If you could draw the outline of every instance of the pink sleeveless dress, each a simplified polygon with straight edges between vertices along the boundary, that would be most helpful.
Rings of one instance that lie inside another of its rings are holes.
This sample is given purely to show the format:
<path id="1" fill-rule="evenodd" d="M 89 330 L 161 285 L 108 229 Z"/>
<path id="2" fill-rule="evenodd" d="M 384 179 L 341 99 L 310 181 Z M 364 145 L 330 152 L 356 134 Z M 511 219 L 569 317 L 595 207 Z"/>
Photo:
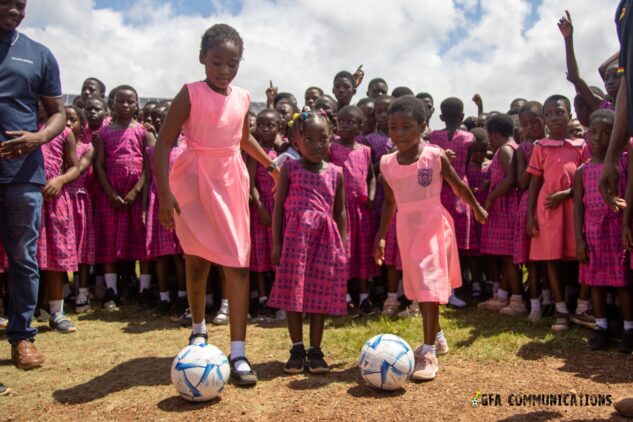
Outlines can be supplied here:
<path id="1" fill-rule="evenodd" d="M 272 247 L 272 227 L 261 224 L 258 210 L 253 206 L 251 210 L 251 247 L 250 270 L 254 272 L 265 272 L 272 271 L 273 267 L 271 259 Z M 273 190 L 274 186 L 274 180 L 270 175 L 265 167 L 258 163 L 256 169 L 255 184 L 259 193 L 262 204 L 269 213 L 272 219 L 274 200 Z M 276 150 L 262 147 L 271 159 L 275 159 L 277 156 Z"/>
<path id="2" fill-rule="evenodd" d="M 169 178 L 171 190 L 181 208 L 181 215 L 175 213 L 176 233 L 185 254 L 199 257 L 219 265 L 238 268 L 247 268 L 250 262 L 249 176 L 240 152 L 243 125 L 250 103 L 250 95 L 243 89 L 233 86 L 227 97 L 212 90 L 204 81 L 187 84 L 191 107 L 188 119 L 183 124 L 184 135 L 187 140 L 187 148 L 175 162 Z"/>
<path id="3" fill-rule="evenodd" d="M 52 199 L 43 200 L 41 225 L 37 248 L 37 258 L 40 269 L 44 270 L 61 272 L 74 271 L 78 270 L 74 225 L 71 203 L 66 188 L 62 188 L 58 196 Z M 46 179 L 49 180 L 62 174 L 64 166 L 64 145 L 71 129 L 65 128 L 58 136 L 41 147 L 44 160 L 44 168 Z"/>
<path id="4" fill-rule="evenodd" d="M 284 165 L 288 173 L 289 187 L 284 207 L 284 220 L 285 224 L 281 259 L 268 303 L 271 307 L 293 312 L 301 312 L 336 315 L 345 315 L 347 311 L 346 301 L 347 287 L 347 261 L 339 231 L 333 215 L 337 187 L 342 169 L 331 163 L 319 173 L 314 173 L 305 169 L 299 160 L 287 160 Z"/>
<path id="5" fill-rule="evenodd" d="M 530 246 L 531 239 L 527 232 L 527 211 L 528 191 L 526 190 L 521 193 L 515 226 L 514 235 L 513 258 L 513 262 L 516 264 L 527 264 L 529 260 Z M 522 142 L 518 148 L 522 150 L 525 156 L 527 164 L 529 163 L 534 146 L 534 143 L 528 142 Z"/>
<path id="6" fill-rule="evenodd" d="M 410 299 L 420 302 L 434 302 L 447 304 L 452 288 L 461 287 L 461 275 L 458 252 L 452 218 L 442 204 L 441 195 L 443 179 L 441 175 L 441 149 L 425 143 L 423 150 L 417 162 L 407 165 L 400 165 L 397 160 L 397 152 L 385 155 L 381 160 L 381 171 L 386 181 L 393 190 L 398 209 L 397 220 L 397 238 L 403 266 L 403 283 L 406 296 Z"/>
<path id="7" fill-rule="evenodd" d="M 470 249 L 470 242 L 471 236 L 470 231 L 473 226 L 472 221 L 473 218 L 471 209 L 467 205 L 467 204 L 455 195 L 448 183 L 444 183 L 441 196 L 443 205 L 449 212 L 454 220 L 457 243 L 459 249 Z M 461 179 L 468 185 L 468 180 L 466 175 L 468 160 L 468 152 L 471 146 L 474 141 L 474 137 L 471 133 L 459 130 L 454 133 L 452 139 L 448 139 L 448 130 L 438 130 L 430 133 L 429 142 L 445 150 L 449 149 L 456 153 L 456 157 L 452 165 Z"/>
<path id="8" fill-rule="evenodd" d="M 481 254 L 504 256 L 512 256 L 513 252 L 514 238 L 514 226 L 517 218 L 517 214 L 519 203 L 519 193 L 514 186 L 507 193 L 497 198 L 493 201 L 488 213 L 488 219 L 487 224 L 482 227 L 481 235 L 480 250 Z M 506 176 L 503 169 L 500 158 L 500 150 L 497 149 L 489 167 L 490 177 L 490 185 L 489 192 L 492 192 L 499 183 L 501 183 Z M 519 146 L 513 141 L 506 144 L 515 151 Z M 514 167 L 510 171 L 515 172 Z"/>
<path id="9" fill-rule="evenodd" d="M 347 240 L 348 278 L 368 279 L 377 275 L 378 270 L 373 259 L 374 223 L 374 215 L 373 210 L 369 209 L 366 204 L 368 197 L 368 187 L 367 183 L 368 169 L 371 164 L 371 150 L 368 146 L 364 145 L 351 149 L 341 145 L 334 141 L 330 146 L 329 154 L 331 163 L 343 168 L 345 195 L 345 203 L 347 218 Z"/>

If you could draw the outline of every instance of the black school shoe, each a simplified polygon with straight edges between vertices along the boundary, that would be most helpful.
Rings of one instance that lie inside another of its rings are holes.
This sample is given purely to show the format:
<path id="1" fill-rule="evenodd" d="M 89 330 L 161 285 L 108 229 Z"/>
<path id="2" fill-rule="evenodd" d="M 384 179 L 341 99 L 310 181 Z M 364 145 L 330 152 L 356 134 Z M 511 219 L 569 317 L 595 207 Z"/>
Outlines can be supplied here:
<path id="1" fill-rule="evenodd" d="M 622 340 L 618 347 L 618 352 L 623 353 L 629 354 L 633 352 L 633 329 L 628 329 L 630 330 L 625 330 L 623 331 Z"/>
<path id="2" fill-rule="evenodd" d="M 284 368 L 284 373 L 295 374 L 302 373 L 307 365 L 307 354 L 305 348 L 303 344 L 293 346 L 290 350 L 290 356 Z"/>
<path id="3" fill-rule="evenodd" d="M 320 348 L 310 347 L 307 353 L 308 365 L 308 369 L 310 373 L 315 374 L 320 374 L 329 372 L 330 368 L 324 358 L 324 355 Z"/>
<path id="4" fill-rule="evenodd" d="M 603 329 L 596 326 L 593 330 L 593 335 L 589 341 L 590 349 L 593 350 L 602 350 L 606 348 L 610 342 L 611 338 L 609 331 L 607 329 Z"/>
<path id="5" fill-rule="evenodd" d="M 146 309 L 150 309 L 154 307 L 155 305 L 155 298 L 151 290 L 149 289 L 143 289 L 143 290 L 139 295 L 139 304 L 142 308 Z"/>
<path id="6" fill-rule="evenodd" d="M 236 385 L 241 386 L 246 386 L 255 385 L 258 379 L 256 373 L 252 368 L 252 366 L 246 357 L 240 356 L 233 358 L 229 354 L 228 359 L 230 364 L 231 372 L 231 377 Z M 237 371 L 235 368 L 235 364 L 240 361 L 245 361 L 251 369 L 247 372 L 243 371 Z"/>

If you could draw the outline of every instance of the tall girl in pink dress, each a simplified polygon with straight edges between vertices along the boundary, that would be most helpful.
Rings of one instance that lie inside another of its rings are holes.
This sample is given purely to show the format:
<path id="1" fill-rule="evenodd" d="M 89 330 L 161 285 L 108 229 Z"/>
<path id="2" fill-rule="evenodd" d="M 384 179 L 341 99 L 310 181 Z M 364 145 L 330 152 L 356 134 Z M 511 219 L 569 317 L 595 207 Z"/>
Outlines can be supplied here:
<path id="1" fill-rule="evenodd" d="M 416 364 L 412 378 L 416 380 L 433 380 L 440 366 L 435 355 L 448 352 L 448 345 L 439 324 L 439 305 L 448 303 L 451 289 L 461 286 L 461 273 L 452 218 L 441 202 L 442 185 L 445 180 L 452 188 L 455 194 L 473 209 L 475 218 L 483 224 L 487 217 L 487 213 L 476 200 L 472 192 L 452 167 L 442 149 L 420 140 L 426 126 L 426 107 L 422 101 L 414 97 L 406 96 L 396 99 L 389 109 L 389 135 L 398 151 L 384 156 L 381 160 L 381 170 L 385 180 L 385 203 L 378 233 L 375 257 L 377 263 L 381 265 L 384 255 L 385 236 L 397 206 L 398 212 L 397 236 L 402 258 L 404 291 L 407 297 L 418 302 L 423 319 L 424 344 L 416 350 Z"/>
<path id="2" fill-rule="evenodd" d="M 359 294 L 359 307 L 362 313 L 366 315 L 374 314 L 375 310 L 368 297 L 369 290 L 368 279 L 377 275 L 377 269 L 372 257 L 372 246 L 374 238 L 373 223 L 373 211 L 376 186 L 376 182 L 371 158 L 372 152 L 368 146 L 359 143 L 355 140 L 360 133 L 364 115 L 361 109 L 355 106 L 345 106 L 337 113 L 338 131 L 339 138 L 330 145 L 329 156 L 330 162 L 342 168 L 345 182 L 345 204 L 347 219 L 347 228 L 348 280 L 358 280 Z"/>
<path id="3" fill-rule="evenodd" d="M 141 261 L 140 266 L 141 277 L 140 292 L 141 305 L 149 308 L 151 301 L 146 297 L 151 296 L 149 289 L 150 279 L 149 266 L 145 251 L 145 226 L 143 220 L 143 206 L 140 194 L 145 182 L 146 173 L 145 148 L 154 143 L 154 136 L 135 120 L 134 116 L 138 108 L 138 95 L 135 89 L 130 86 L 123 85 L 116 88 L 114 99 L 114 117 L 110 125 L 98 130 L 94 143 L 96 158 L 94 169 L 101 188 L 96 192 L 95 207 L 96 262 L 104 264 L 105 280 L 107 290 L 104 299 L 104 308 L 111 310 L 117 309 L 119 298 L 117 286 L 117 261 Z"/>
<path id="4" fill-rule="evenodd" d="M 211 263 L 222 265 L 226 281 L 230 313 L 231 351 L 229 358 L 234 380 L 241 385 L 251 385 L 257 382 L 257 377 L 245 355 L 245 341 L 249 296 L 250 231 L 249 216 L 249 181 L 248 172 L 240 153 L 240 147 L 277 176 L 278 172 L 272 161 L 250 134 L 248 112 L 250 96 L 246 90 L 230 85 L 238 71 L 243 51 L 243 41 L 236 30 L 226 24 L 217 24 L 207 30 L 202 38 L 199 61 L 204 65 L 206 77 L 204 81 L 186 84 L 176 96 L 162 126 L 154 156 L 161 223 L 168 228 L 175 228 L 184 252 L 188 299 L 192 317 L 191 344 L 205 343 L 208 336 L 204 318 L 206 283 Z M 187 149 L 174 164 L 171 175 L 168 176 L 169 152 L 182 128 L 187 141 Z"/>
<path id="5" fill-rule="evenodd" d="M 325 314 L 345 315 L 346 309 L 347 256 L 345 251 L 346 215 L 342 169 L 334 164 L 325 162 L 332 133 L 332 125 L 327 115 L 316 112 L 303 112 L 294 119 L 292 125 L 295 140 L 302 155 L 302 159 L 286 161 L 280 175 L 273 217 L 273 263 L 279 265 L 270 298 L 271 306 L 286 310 L 289 333 L 293 344 L 289 358 L 283 370 L 288 373 L 301 373 L 306 365 L 311 373 L 322 373 L 330 371 L 320 347 L 323 334 Z M 310 317 L 310 348 L 307 353 L 303 344 L 302 315 L 305 311 Z"/>
<path id="6" fill-rule="evenodd" d="M 588 135 L 592 158 L 577 169 L 574 180 L 574 191 L 576 251 L 580 266 L 579 282 L 590 287 L 596 325 L 589 343 L 592 350 L 604 349 L 611 340 L 606 317 L 606 294 L 612 288 L 616 288 L 618 299 L 624 322 L 624 329 L 622 341 L 619 346 L 620 351 L 630 354 L 633 350 L 633 312 L 629 280 L 629 269 L 626 263 L 624 248 L 631 246 L 631 211 L 625 214 L 624 224 L 627 229 L 623 229 L 623 211 L 614 212 L 603 199 L 598 189 L 598 184 L 601 174 L 615 119 L 615 113 L 610 110 L 599 110 L 591 114 Z M 618 163 L 619 178 L 617 197 L 624 198 L 624 194 L 627 189 L 627 160 L 631 160 L 631 143 Z M 630 200 L 633 192 L 627 192 Z"/>
<path id="7" fill-rule="evenodd" d="M 531 242 L 529 259 L 533 261 L 544 261 L 555 303 L 556 311 L 552 331 L 563 331 L 569 329 L 569 314 L 565 301 L 561 270 L 562 260 L 576 260 L 576 245 L 573 222 L 573 213 L 572 186 L 574 174 L 581 161 L 583 140 L 567 140 L 567 124 L 570 117 L 570 101 L 563 96 L 553 95 L 545 101 L 543 109 L 544 121 L 550 132 L 549 137 L 538 141 L 535 145 L 528 167 L 528 172 L 531 176 L 528 194 L 527 231 L 531 238 Z"/>

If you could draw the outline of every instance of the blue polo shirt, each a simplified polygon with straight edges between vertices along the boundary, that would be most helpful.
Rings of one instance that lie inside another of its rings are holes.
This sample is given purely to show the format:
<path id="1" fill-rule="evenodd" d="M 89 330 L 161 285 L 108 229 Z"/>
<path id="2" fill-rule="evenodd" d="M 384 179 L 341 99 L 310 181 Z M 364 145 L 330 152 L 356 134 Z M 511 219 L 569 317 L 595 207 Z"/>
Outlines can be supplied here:
<path id="1" fill-rule="evenodd" d="M 8 138 L 5 131 L 20 130 L 32 132 L 38 132 L 38 97 L 58 97 L 62 96 L 59 68 L 58 63 L 48 48 L 32 40 L 18 31 L 0 36 L 0 144 Z M 28 183 L 45 184 L 46 180 L 44 173 L 42 153 L 39 149 L 25 156 L 14 159 L 0 159 L 0 184 L 15 183 Z"/>

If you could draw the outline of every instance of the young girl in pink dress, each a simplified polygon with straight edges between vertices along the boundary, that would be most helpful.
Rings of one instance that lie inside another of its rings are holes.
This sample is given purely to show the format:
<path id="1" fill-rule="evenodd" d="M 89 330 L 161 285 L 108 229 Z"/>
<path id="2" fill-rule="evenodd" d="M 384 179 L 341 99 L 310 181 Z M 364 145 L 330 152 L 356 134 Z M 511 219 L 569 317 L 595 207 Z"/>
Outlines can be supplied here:
<path id="1" fill-rule="evenodd" d="M 461 273 L 452 219 L 441 201 L 442 182 L 446 181 L 452 188 L 455 194 L 472 208 L 476 219 L 483 224 L 487 217 L 487 213 L 476 200 L 472 192 L 452 167 L 442 149 L 420 140 L 426 126 L 426 108 L 423 102 L 415 97 L 405 96 L 396 100 L 389 108 L 389 135 L 398 151 L 384 156 L 381 160 L 381 170 L 385 180 L 385 203 L 378 233 L 375 257 L 377 263 L 381 264 L 384 256 L 385 236 L 397 206 L 398 212 L 398 243 L 402 255 L 404 291 L 407 297 L 418 302 L 423 318 L 424 342 L 416 351 L 416 364 L 412 379 L 417 380 L 433 380 L 439 368 L 436 354 L 448 353 L 448 345 L 439 324 L 439 305 L 448 303 L 451 289 L 461 286 Z"/>
<path id="2" fill-rule="evenodd" d="M 240 385 L 251 385 L 257 382 L 257 377 L 245 355 L 245 341 L 249 294 L 250 234 L 249 225 L 249 183 L 248 172 L 240 153 L 240 147 L 276 176 L 278 171 L 270 159 L 250 134 L 248 114 L 250 96 L 246 90 L 230 85 L 238 71 L 243 51 L 242 39 L 236 30 L 226 24 L 217 24 L 207 30 L 202 38 L 199 60 L 204 66 L 207 79 L 203 81 L 186 84 L 176 96 L 163 124 L 154 154 L 161 223 L 168 228 L 175 228 L 184 252 L 188 299 L 192 320 L 191 344 L 205 343 L 208 336 L 204 318 L 206 283 L 211 263 L 223 266 L 230 311 L 231 352 L 229 356 L 233 379 Z M 187 141 L 187 148 L 174 164 L 171 175 L 168 176 L 169 151 L 176 141 L 182 127 Z"/>
<path id="3" fill-rule="evenodd" d="M 272 216 L 274 200 L 273 195 L 274 181 L 265 167 L 260 164 L 250 156 L 247 161 L 247 165 L 251 182 L 251 241 L 250 271 L 256 274 L 258 287 L 259 301 L 258 316 L 265 318 L 274 318 L 274 312 L 267 304 L 269 289 L 266 282 L 267 274 L 274 271 L 271 259 L 273 242 L 272 229 Z M 280 129 L 281 117 L 277 111 L 271 109 L 267 109 L 260 112 L 256 119 L 255 138 L 268 156 L 273 160 L 278 157 L 274 147 L 274 143 Z"/>
<path id="4" fill-rule="evenodd" d="M 499 289 L 493 298 L 479 304 L 479 308 L 508 315 L 517 315 L 527 311 L 522 296 L 522 288 L 517 266 L 512 262 L 512 254 L 514 239 L 514 224 L 516 219 L 519 202 L 519 194 L 516 188 L 516 150 L 518 146 L 512 137 L 514 129 L 514 123 L 511 116 L 504 114 L 495 114 L 487 121 L 487 129 L 492 147 L 495 153 L 489 167 L 490 184 L 485 202 L 485 208 L 488 212 L 488 220 L 481 232 L 480 253 L 500 259 L 501 280 Z M 513 297 L 508 298 L 510 290 Z"/>
<path id="5" fill-rule="evenodd" d="M 298 160 L 287 160 L 281 171 L 273 216 L 273 263 L 279 265 L 269 302 L 271 306 L 286 310 L 289 333 L 293 344 L 284 371 L 288 373 L 301 373 L 306 366 L 311 373 L 325 373 L 330 369 L 320 348 L 324 327 L 325 314 L 345 315 L 347 283 L 345 240 L 347 228 L 342 168 L 324 161 L 328 153 L 332 131 L 331 122 L 325 113 L 315 112 L 303 112 L 294 118 L 292 127 L 302 158 Z M 302 313 L 310 314 L 310 348 L 307 353 L 303 344 Z"/>
<path id="6" fill-rule="evenodd" d="M 618 298 L 624 322 L 624 329 L 622 341 L 619 346 L 619 350 L 630 354 L 633 350 L 633 313 L 629 282 L 629 271 L 626 264 L 624 246 L 629 247 L 633 239 L 630 224 L 631 211 L 627 213 L 628 220 L 624 220 L 626 229 L 623 231 L 623 211 L 613 212 L 604 200 L 598 189 L 598 185 L 616 114 L 610 110 L 599 110 L 590 115 L 589 137 L 592 159 L 578 168 L 574 178 L 574 213 L 575 217 L 576 251 L 580 266 L 579 283 L 590 286 L 596 325 L 589 343 L 592 350 L 604 349 L 612 339 L 608 329 L 606 313 L 606 296 L 609 288 L 617 288 Z M 618 164 L 619 178 L 617 197 L 623 198 L 626 188 L 627 160 L 631 159 L 631 143 Z"/>
<path id="7" fill-rule="evenodd" d="M 329 159 L 331 163 L 342 168 L 345 182 L 345 204 L 347 219 L 347 226 L 348 280 L 357 279 L 359 284 L 359 308 L 363 314 L 370 315 L 374 313 L 375 309 L 368 296 L 369 290 L 368 279 L 377 275 L 377 269 L 372 258 L 372 244 L 374 239 L 373 222 L 373 211 L 376 186 L 376 182 L 371 158 L 372 152 L 368 146 L 360 144 L 355 140 L 360 133 L 364 115 L 361 109 L 355 106 L 345 106 L 337 113 L 338 132 L 339 138 L 330 145 L 329 154 Z"/>
<path id="8" fill-rule="evenodd" d="M 66 126 L 71 129 L 77 141 L 76 150 L 80 175 L 77 179 L 64 186 L 69 198 L 73 215 L 76 251 L 79 272 L 75 280 L 78 286 L 78 294 L 74 306 L 75 313 L 82 313 L 91 309 L 88 291 L 88 286 L 90 267 L 95 261 L 95 245 L 92 201 L 86 186 L 86 178 L 94 156 L 94 149 L 89 139 L 86 143 L 81 134 L 86 121 L 84 112 L 74 106 L 65 106 L 67 122 Z"/>
<path id="9" fill-rule="evenodd" d="M 562 260 L 575 260 L 575 248 L 576 244 L 573 223 L 573 214 L 572 185 L 574 173 L 581 162 L 583 140 L 574 140 L 566 139 L 568 121 L 570 117 L 570 101 L 562 95 L 553 95 L 545 101 L 543 109 L 544 121 L 550 132 L 549 137 L 538 141 L 534 147 L 527 170 L 531 174 L 528 194 L 527 231 L 531 238 L 529 259 L 533 261 L 544 261 L 555 303 L 556 312 L 554 316 L 555 320 L 552 326 L 552 331 L 566 331 L 569 327 L 569 314 L 565 301 L 561 270 Z"/>
<path id="10" fill-rule="evenodd" d="M 95 201 L 95 235 L 96 239 L 95 262 L 104 264 L 106 291 L 103 307 L 109 310 L 116 310 L 119 303 L 119 296 L 117 286 L 117 261 L 141 261 L 140 296 L 141 305 L 145 307 L 151 306 L 149 263 L 146 258 L 145 247 L 145 226 L 143 220 L 143 205 L 140 194 L 145 182 L 146 173 L 145 150 L 148 145 L 153 145 L 155 137 L 133 118 L 138 108 L 138 95 L 135 89 L 130 86 L 124 85 L 117 87 L 114 98 L 114 116 L 111 124 L 98 130 L 94 143 L 96 158 L 94 168 L 96 176 L 101 188 L 97 191 Z"/>

